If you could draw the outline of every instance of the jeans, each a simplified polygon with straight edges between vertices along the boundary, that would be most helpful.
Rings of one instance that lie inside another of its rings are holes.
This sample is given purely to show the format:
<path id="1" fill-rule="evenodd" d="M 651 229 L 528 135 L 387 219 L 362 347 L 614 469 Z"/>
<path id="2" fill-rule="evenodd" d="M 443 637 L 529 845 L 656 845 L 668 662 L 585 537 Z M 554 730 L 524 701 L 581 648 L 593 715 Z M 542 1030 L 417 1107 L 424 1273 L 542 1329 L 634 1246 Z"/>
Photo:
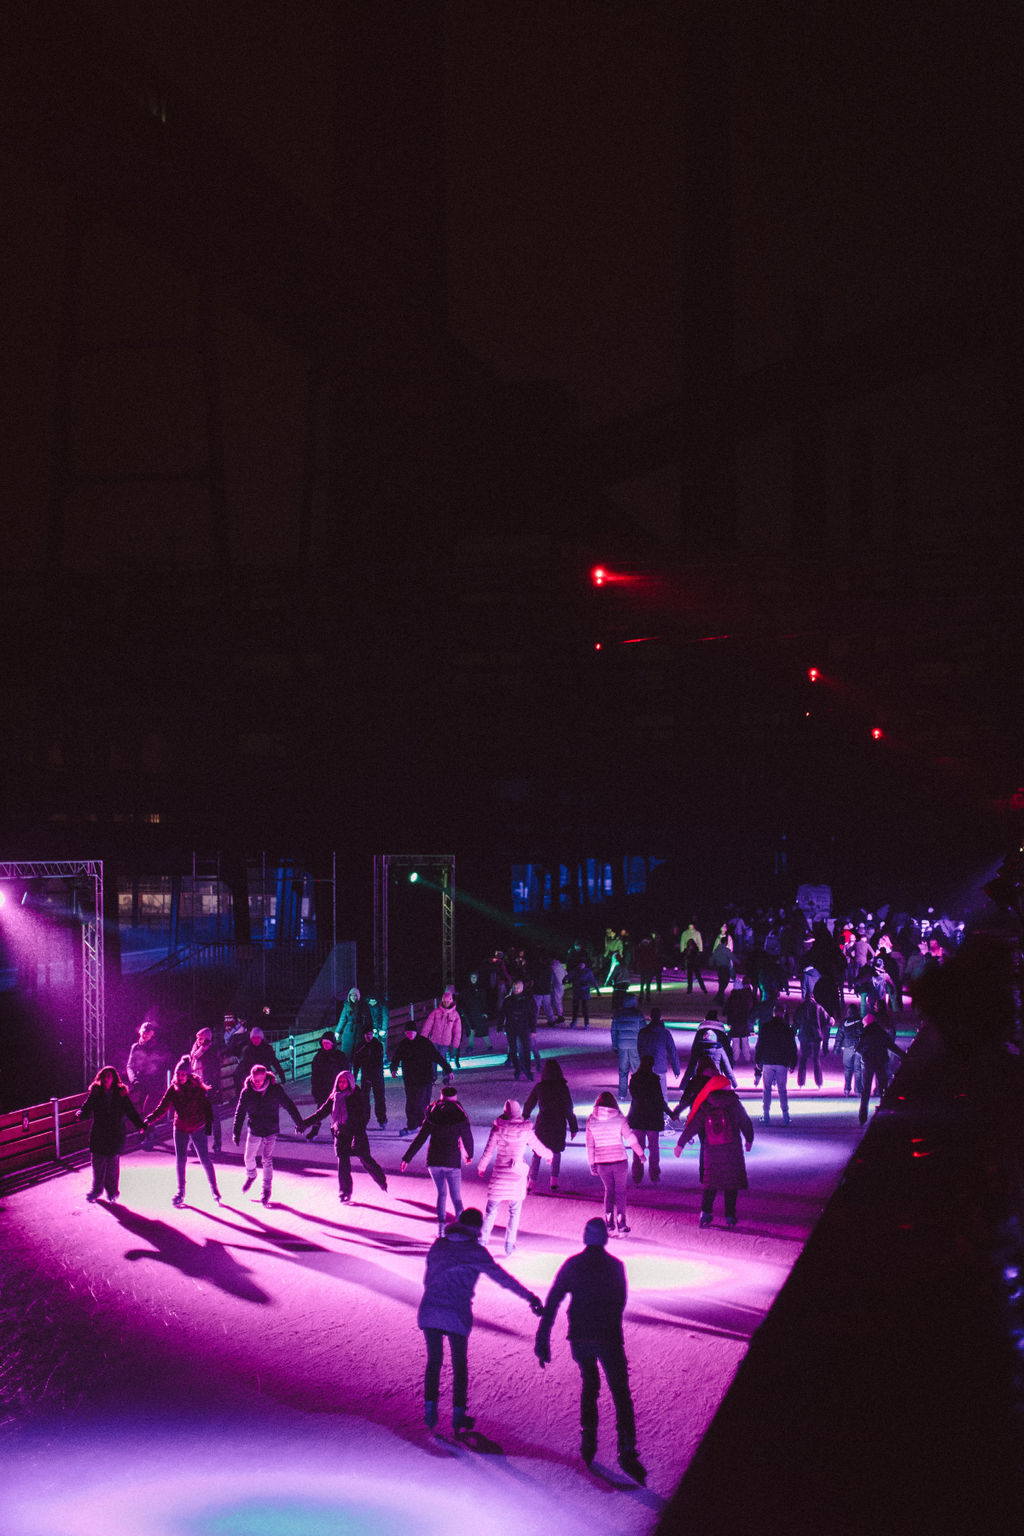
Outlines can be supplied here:
<path id="1" fill-rule="evenodd" d="M 436 1213 L 439 1227 L 443 1227 L 446 1213 L 447 1196 L 450 1192 L 456 1217 L 460 1215 L 463 1209 L 461 1194 L 461 1168 L 455 1167 L 428 1166 L 428 1171 L 434 1183 L 437 1192 Z"/>
<path id="2" fill-rule="evenodd" d="M 842 1056 L 844 1079 L 844 1092 L 849 1095 L 852 1086 L 859 1097 L 863 1088 L 863 1063 L 854 1046 L 844 1046 L 842 1050 Z"/>
<path id="3" fill-rule="evenodd" d="M 617 1226 L 621 1229 L 626 1224 L 626 1179 L 627 1163 L 624 1156 L 620 1161 L 597 1163 L 596 1172 L 603 1186 L 604 1196 L 605 1218 L 610 1228 Z"/>
<path id="4" fill-rule="evenodd" d="M 510 1057 L 514 1075 L 517 1081 L 522 1074 L 528 1079 L 532 1079 L 532 1074 L 530 1069 L 531 1055 L 531 1037 L 508 1031 L 507 1036 Z"/>
<path id="5" fill-rule="evenodd" d="M 191 1142 L 198 1158 L 206 1173 L 214 1196 L 219 1199 L 216 1177 L 209 1151 L 207 1134 L 205 1130 L 199 1130 L 188 1132 L 175 1125 L 172 1132 L 177 1174 L 178 1194 L 183 1196 L 185 1191 L 185 1173 L 189 1142 Z"/>
<path id="6" fill-rule="evenodd" d="M 273 1175 L 273 1153 L 277 1138 L 277 1133 L 261 1137 L 255 1135 L 250 1128 L 247 1132 L 243 1155 L 246 1177 L 254 1179 L 256 1175 L 257 1156 L 262 1156 L 262 1187 L 264 1195 L 270 1195 Z"/>
<path id="7" fill-rule="evenodd" d="M 537 1006 L 537 1023 L 540 1024 L 541 1009 L 545 1012 L 549 1023 L 553 1023 L 557 1016 L 554 1008 L 551 993 L 547 994 L 535 994 L 534 1000 Z"/>
<path id="8" fill-rule="evenodd" d="M 699 962 L 695 963 L 688 960 L 686 964 L 687 986 L 687 992 L 692 994 L 694 979 L 698 982 L 703 993 L 707 996 L 707 987 L 704 981 Z"/>
<path id="9" fill-rule="evenodd" d="M 107 1155 L 91 1153 L 91 1161 L 93 1182 L 90 1194 L 97 1196 L 105 1190 L 109 1199 L 113 1200 L 117 1198 L 119 1191 L 119 1154 Z"/>
<path id="10" fill-rule="evenodd" d="M 628 1095 L 628 1084 L 629 1076 L 638 1069 L 640 1064 L 639 1055 L 636 1045 L 618 1047 L 618 1063 L 619 1085 L 618 1096 L 620 1100 L 625 1100 Z"/>
<path id="11" fill-rule="evenodd" d="M 640 1130 L 634 1132 L 642 1148 L 646 1145 L 648 1152 L 648 1166 L 652 1184 L 660 1180 L 660 1133 L 655 1130 Z M 643 1161 L 634 1154 L 632 1160 L 632 1173 L 633 1181 L 638 1184 L 642 1182 L 644 1169 Z"/>
<path id="12" fill-rule="evenodd" d="M 423 1328 L 427 1349 L 427 1361 L 425 1377 L 424 1396 L 426 1401 L 436 1403 L 439 1395 L 440 1375 L 443 1359 L 443 1339 L 448 1338 L 452 1362 L 453 1380 L 453 1407 L 467 1407 L 468 1391 L 468 1336 L 458 1333 L 447 1332 L 436 1328 Z"/>
<path id="13" fill-rule="evenodd" d="M 596 1432 L 598 1421 L 598 1400 L 600 1388 L 598 1365 L 602 1365 L 615 1408 L 618 1452 L 619 1456 L 635 1451 L 635 1415 L 629 1388 L 628 1370 L 622 1337 L 612 1340 L 571 1340 L 571 1352 L 581 1372 L 582 1386 L 580 1422 L 585 1431 Z"/>
<path id="14" fill-rule="evenodd" d="M 788 1068 L 781 1065 L 769 1063 L 762 1067 L 762 1110 L 765 1118 L 769 1118 L 773 1084 L 777 1089 L 784 1122 L 788 1122 L 789 1117 L 788 1104 Z"/>
<path id="15" fill-rule="evenodd" d="M 515 1247 L 523 1197 L 508 1199 L 508 1214 L 505 1237 L 505 1253 L 510 1254 Z M 489 1241 L 496 1219 L 498 1208 L 503 1200 L 488 1198 L 486 1205 L 480 1241 L 485 1244 Z"/>

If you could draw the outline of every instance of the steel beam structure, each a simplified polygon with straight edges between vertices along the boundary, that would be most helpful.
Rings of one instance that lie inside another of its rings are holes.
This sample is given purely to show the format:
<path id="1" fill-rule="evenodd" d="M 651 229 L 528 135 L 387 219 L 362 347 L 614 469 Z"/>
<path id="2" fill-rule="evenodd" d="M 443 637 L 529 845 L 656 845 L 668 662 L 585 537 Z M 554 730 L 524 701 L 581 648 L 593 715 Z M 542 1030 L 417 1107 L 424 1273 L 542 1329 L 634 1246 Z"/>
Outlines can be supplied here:
<path id="1" fill-rule="evenodd" d="M 82 991 L 83 1060 L 86 1084 L 91 1081 L 105 1061 L 105 983 L 103 929 L 103 864 L 97 860 L 70 860 L 66 861 L 0 861 L 0 883 L 6 881 L 55 879 L 73 882 L 92 881 L 92 909 L 82 917 L 82 944 L 83 948 Z"/>
<path id="2" fill-rule="evenodd" d="M 391 867 L 425 867 L 438 870 L 442 902 L 442 952 L 441 969 L 442 983 L 446 985 L 454 982 L 454 933 L 453 908 L 454 854 L 379 854 L 374 856 L 373 893 L 373 966 L 377 995 L 384 1000 L 389 996 L 388 879 Z"/>

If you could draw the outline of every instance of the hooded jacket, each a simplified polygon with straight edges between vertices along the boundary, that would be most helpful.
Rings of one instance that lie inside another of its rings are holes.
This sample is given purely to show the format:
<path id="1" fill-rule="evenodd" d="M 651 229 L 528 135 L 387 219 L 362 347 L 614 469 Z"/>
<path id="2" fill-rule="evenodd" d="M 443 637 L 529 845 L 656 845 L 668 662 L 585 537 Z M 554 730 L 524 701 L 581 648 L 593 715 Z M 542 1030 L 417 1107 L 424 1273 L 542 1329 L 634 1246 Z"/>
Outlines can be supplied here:
<path id="1" fill-rule="evenodd" d="M 629 1147 L 638 1157 L 642 1155 L 642 1146 L 626 1119 L 617 1106 L 598 1104 L 587 1119 L 586 1142 L 588 1161 L 592 1172 L 596 1170 L 597 1164 L 624 1161 L 626 1156 L 625 1147 Z"/>
<path id="2" fill-rule="evenodd" d="M 700 1177 L 703 1185 L 716 1189 L 744 1189 L 748 1187 L 742 1141 L 752 1142 L 754 1138 L 753 1125 L 739 1097 L 723 1077 L 708 1079 L 698 1095 L 677 1145 L 680 1149 L 697 1134 L 701 1140 Z M 722 1141 L 712 1140 L 708 1134 L 708 1118 L 716 1115 L 719 1119 L 724 1115 L 729 1131 L 728 1140 Z"/>
<path id="3" fill-rule="evenodd" d="M 446 1332 L 468 1336 L 473 1325 L 472 1300 L 478 1276 L 485 1274 L 499 1285 L 531 1302 L 532 1294 L 517 1280 L 500 1267 L 479 1240 L 478 1229 L 464 1228 L 457 1222 L 449 1226 L 444 1237 L 438 1238 L 428 1251 L 424 1281 L 424 1293 L 418 1309 L 417 1322 L 421 1329 L 436 1328 Z"/>
<path id="4" fill-rule="evenodd" d="M 430 1040 L 442 1051 L 457 1050 L 461 1046 L 463 1035 L 462 1021 L 457 1007 L 454 1002 L 448 1007 L 442 1002 L 429 1013 L 420 1030 L 421 1035 Z"/>
<path id="5" fill-rule="evenodd" d="M 534 1107 L 539 1107 L 534 1129 L 537 1136 L 552 1152 L 561 1152 L 565 1149 L 567 1127 L 575 1137 L 579 1128 L 569 1087 L 561 1073 L 549 1075 L 546 1062 L 541 1078 L 533 1087 L 524 1104 L 523 1115 L 528 1119 Z"/>
<path id="6" fill-rule="evenodd" d="M 91 1119 L 89 1149 L 98 1156 L 119 1156 L 123 1150 L 126 1138 L 126 1119 L 131 1120 L 138 1130 L 143 1131 L 143 1122 L 130 1097 L 127 1087 L 116 1083 L 109 1092 L 98 1082 L 90 1087 L 87 1097 L 77 1112 L 78 1119 Z"/>
<path id="7" fill-rule="evenodd" d="M 506 1199 L 520 1199 L 525 1195 L 528 1171 L 524 1158 L 525 1151 L 530 1150 L 547 1162 L 551 1162 L 552 1152 L 537 1138 L 530 1120 L 523 1119 L 518 1102 L 509 1099 L 506 1103 L 506 1111 L 494 1121 L 488 1140 L 478 1166 L 478 1172 L 482 1175 L 493 1160 L 494 1167 L 488 1185 L 488 1201 Z"/>
<path id="8" fill-rule="evenodd" d="M 470 1123 L 461 1104 L 454 1098 L 442 1098 L 429 1106 L 421 1127 L 405 1155 L 405 1162 L 409 1163 L 428 1138 L 427 1166 L 455 1168 L 460 1167 L 460 1143 L 469 1158 L 473 1153 L 473 1137 Z"/>
<path id="9" fill-rule="evenodd" d="M 288 1112 L 297 1128 L 302 1128 L 303 1122 L 300 1113 L 289 1096 L 272 1073 L 267 1073 L 263 1090 L 256 1088 L 251 1072 L 246 1080 L 236 1106 L 233 1125 L 233 1140 L 239 1140 L 244 1122 L 248 1119 L 251 1134 L 256 1137 L 265 1137 L 278 1134 L 280 1130 L 280 1112 L 282 1108 Z"/>

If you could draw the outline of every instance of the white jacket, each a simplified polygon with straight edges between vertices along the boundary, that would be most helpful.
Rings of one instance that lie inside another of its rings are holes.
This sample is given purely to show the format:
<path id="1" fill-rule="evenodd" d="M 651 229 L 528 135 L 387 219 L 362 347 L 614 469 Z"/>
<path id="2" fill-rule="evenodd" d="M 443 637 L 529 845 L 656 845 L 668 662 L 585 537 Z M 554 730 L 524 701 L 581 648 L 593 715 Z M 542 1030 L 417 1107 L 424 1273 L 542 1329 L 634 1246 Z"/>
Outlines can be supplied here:
<path id="1" fill-rule="evenodd" d="M 598 1164 L 622 1161 L 626 1155 L 625 1146 L 631 1148 L 638 1156 L 642 1155 L 642 1146 L 623 1114 L 616 1106 L 597 1105 L 588 1118 L 586 1126 L 586 1143 L 588 1160 L 592 1173 Z"/>
<path id="2" fill-rule="evenodd" d="M 493 1159 L 494 1167 L 488 1185 L 488 1200 L 519 1199 L 525 1195 L 528 1171 L 524 1156 L 527 1149 L 550 1163 L 553 1153 L 539 1141 L 529 1120 L 521 1118 L 507 1119 L 500 1116 L 493 1124 L 488 1141 L 478 1165 L 478 1172 L 482 1175 Z"/>

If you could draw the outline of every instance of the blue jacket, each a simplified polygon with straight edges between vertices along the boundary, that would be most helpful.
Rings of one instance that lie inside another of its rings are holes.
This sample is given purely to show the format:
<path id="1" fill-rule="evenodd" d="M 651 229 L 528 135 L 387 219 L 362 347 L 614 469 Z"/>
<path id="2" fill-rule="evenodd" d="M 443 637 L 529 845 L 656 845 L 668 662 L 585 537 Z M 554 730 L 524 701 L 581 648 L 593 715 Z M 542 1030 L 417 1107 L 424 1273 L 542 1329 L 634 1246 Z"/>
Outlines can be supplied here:
<path id="1" fill-rule="evenodd" d="M 479 1240 L 476 1231 L 462 1227 L 456 1222 L 449 1227 L 444 1237 L 436 1240 L 428 1251 L 424 1283 L 424 1293 L 418 1309 L 417 1322 L 421 1329 L 436 1328 L 446 1332 L 468 1336 L 472 1327 L 472 1299 L 478 1277 L 485 1273 L 498 1284 L 531 1302 L 533 1294 L 517 1280 L 500 1267 Z"/>
<path id="2" fill-rule="evenodd" d="M 634 998 L 628 998 L 621 1011 L 613 1015 L 611 1022 L 611 1047 L 617 1050 L 636 1050 L 639 1033 L 646 1023 L 645 1018 Z"/>

